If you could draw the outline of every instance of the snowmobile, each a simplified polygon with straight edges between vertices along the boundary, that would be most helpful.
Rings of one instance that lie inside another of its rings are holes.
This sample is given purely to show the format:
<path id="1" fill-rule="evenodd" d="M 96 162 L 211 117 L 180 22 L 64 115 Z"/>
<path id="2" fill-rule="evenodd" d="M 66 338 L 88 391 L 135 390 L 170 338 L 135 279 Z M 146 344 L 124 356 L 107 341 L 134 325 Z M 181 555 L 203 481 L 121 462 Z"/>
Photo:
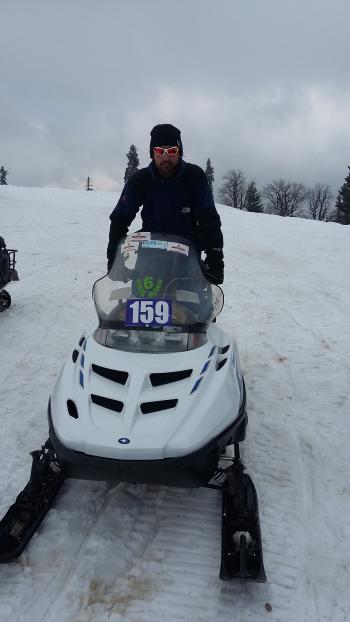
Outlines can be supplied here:
<path id="1" fill-rule="evenodd" d="M 15 268 L 16 261 L 15 256 L 17 251 L 13 249 L 7 249 L 4 239 L 0 235 L 0 312 L 1 312 L 8 308 L 11 304 L 11 296 L 7 291 L 3 289 L 10 281 L 19 281 L 17 270 Z"/>
<path id="2" fill-rule="evenodd" d="M 222 491 L 222 546 L 220 578 L 225 580 L 236 577 L 264 582 L 266 578 L 263 563 L 257 496 L 254 485 L 241 460 L 239 446 L 246 436 L 247 418 L 245 385 L 235 341 L 214 322 L 223 307 L 223 293 L 220 287 L 211 284 L 203 273 L 195 245 L 186 238 L 138 231 L 119 242 L 112 269 L 93 285 L 93 298 L 100 324 L 90 336 L 83 334 L 69 356 L 56 382 L 48 404 L 49 438 L 40 450 L 33 452 L 32 472 L 29 482 L 0 523 L 0 562 L 8 562 L 17 558 L 49 509 L 65 477 L 185 487 L 204 486 Z"/>

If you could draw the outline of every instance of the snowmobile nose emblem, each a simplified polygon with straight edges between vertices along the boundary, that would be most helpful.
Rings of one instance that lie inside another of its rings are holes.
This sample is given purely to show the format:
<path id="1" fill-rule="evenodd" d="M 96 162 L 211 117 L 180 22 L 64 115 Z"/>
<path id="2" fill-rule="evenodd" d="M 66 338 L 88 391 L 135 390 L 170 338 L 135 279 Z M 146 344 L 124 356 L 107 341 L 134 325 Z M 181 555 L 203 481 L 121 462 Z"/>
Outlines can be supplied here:
<path id="1" fill-rule="evenodd" d="M 130 443 L 130 439 L 129 439 L 125 437 L 122 437 L 118 439 L 118 443 L 125 445 Z"/>

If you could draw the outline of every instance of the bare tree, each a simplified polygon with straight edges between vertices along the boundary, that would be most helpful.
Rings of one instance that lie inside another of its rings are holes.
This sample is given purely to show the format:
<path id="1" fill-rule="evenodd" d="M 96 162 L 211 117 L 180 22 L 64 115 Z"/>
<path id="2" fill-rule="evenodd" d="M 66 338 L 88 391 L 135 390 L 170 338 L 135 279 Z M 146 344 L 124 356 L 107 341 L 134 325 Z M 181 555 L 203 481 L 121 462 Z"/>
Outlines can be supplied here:
<path id="1" fill-rule="evenodd" d="M 223 203 L 223 204 L 231 206 L 237 209 L 245 209 L 245 199 L 247 187 L 246 175 L 240 170 L 232 169 L 223 176 L 224 182 L 219 191 L 219 198 Z"/>
<path id="2" fill-rule="evenodd" d="M 303 184 L 292 182 L 288 182 L 283 179 L 278 179 L 264 187 L 262 194 L 268 203 L 268 208 L 272 209 L 273 213 L 281 216 L 288 217 L 294 216 L 297 209 L 301 207 L 306 197 L 307 192 Z"/>
<path id="3" fill-rule="evenodd" d="M 315 184 L 313 188 L 308 192 L 308 208 L 313 220 L 327 221 L 331 215 L 331 203 L 334 198 L 329 185 L 323 184 Z"/>
<path id="4" fill-rule="evenodd" d="M 92 180 L 88 175 L 86 183 L 86 190 L 89 191 L 93 191 Z"/>

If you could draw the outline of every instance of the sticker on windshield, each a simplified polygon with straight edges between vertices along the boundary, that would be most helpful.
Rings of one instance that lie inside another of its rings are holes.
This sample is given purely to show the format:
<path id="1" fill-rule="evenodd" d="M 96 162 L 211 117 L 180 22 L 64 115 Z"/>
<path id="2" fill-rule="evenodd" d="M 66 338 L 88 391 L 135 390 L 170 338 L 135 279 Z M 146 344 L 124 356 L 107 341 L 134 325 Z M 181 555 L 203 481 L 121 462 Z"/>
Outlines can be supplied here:
<path id="1" fill-rule="evenodd" d="M 136 279 L 136 287 L 137 293 L 142 297 L 154 298 L 160 291 L 162 287 L 163 281 L 162 279 L 155 280 L 152 276 L 146 276 L 142 279 L 140 278 Z"/>
<path id="2" fill-rule="evenodd" d="M 150 240 L 150 232 L 136 232 L 127 238 L 128 240 L 133 241 L 141 241 Z"/>
<path id="3" fill-rule="evenodd" d="M 166 250 L 167 248 L 167 242 L 158 240 L 147 240 L 142 242 L 142 247 L 147 248 L 156 248 Z"/>
<path id="4" fill-rule="evenodd" d="M 121 252 L 123 253 L 131 251 L 137 251 L 139 244 L 139 242 L 134 241 L 130 242 L 126 241 L 125 243 L 121 245 Z"/>
<path id="5" fill-rule="evenodd" d="M 142 327 L 154 327 L 167 326 L 171 324 L 172 311 L 171 306 L 171 300 L 153 299 L 130 299 L 127 301 L 126 318 L 125 325 L 133 327 L 137 326 Z"/>
<path id="6" fill-rule="evenodd" d="M 168 242 L 167 245 L 167 249 L 168 251 L 177 252 L 182 254 L 188 256 L 189 252 L 189 246 L 183 244 L 177 243 Z"/>

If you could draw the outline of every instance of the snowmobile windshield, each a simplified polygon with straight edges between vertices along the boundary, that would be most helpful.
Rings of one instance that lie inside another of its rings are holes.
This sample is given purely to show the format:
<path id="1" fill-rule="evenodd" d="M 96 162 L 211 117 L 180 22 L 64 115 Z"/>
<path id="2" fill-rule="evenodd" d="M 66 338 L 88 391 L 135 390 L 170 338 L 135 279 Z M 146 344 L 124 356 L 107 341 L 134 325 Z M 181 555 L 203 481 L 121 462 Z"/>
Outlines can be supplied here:
<path id="1" fill-rule="evenodd" d="M 149 341 L 154 334 L 165 333 L 169 342 L 184 341 L 183 334 L 205 335 L 207 326 L 221 310 L 223 305 L 223 294 L 220 288 L 208 282 L 201 269 L 197 249 L 191 241 L 177 236 L 139 232 L 124 238 L 118 245 L 113 265 L 109 273 L 94 284 L 93 297 L 99 319 L 99 330 L 116 331 L 115 336 L 124 334 L 130 344 L 130 332 L 143 331 L 145 339 Z M 164 336 L 158 342 L 164 342 Z M 202 341 L 199 337 L 198 343 Z"/>

